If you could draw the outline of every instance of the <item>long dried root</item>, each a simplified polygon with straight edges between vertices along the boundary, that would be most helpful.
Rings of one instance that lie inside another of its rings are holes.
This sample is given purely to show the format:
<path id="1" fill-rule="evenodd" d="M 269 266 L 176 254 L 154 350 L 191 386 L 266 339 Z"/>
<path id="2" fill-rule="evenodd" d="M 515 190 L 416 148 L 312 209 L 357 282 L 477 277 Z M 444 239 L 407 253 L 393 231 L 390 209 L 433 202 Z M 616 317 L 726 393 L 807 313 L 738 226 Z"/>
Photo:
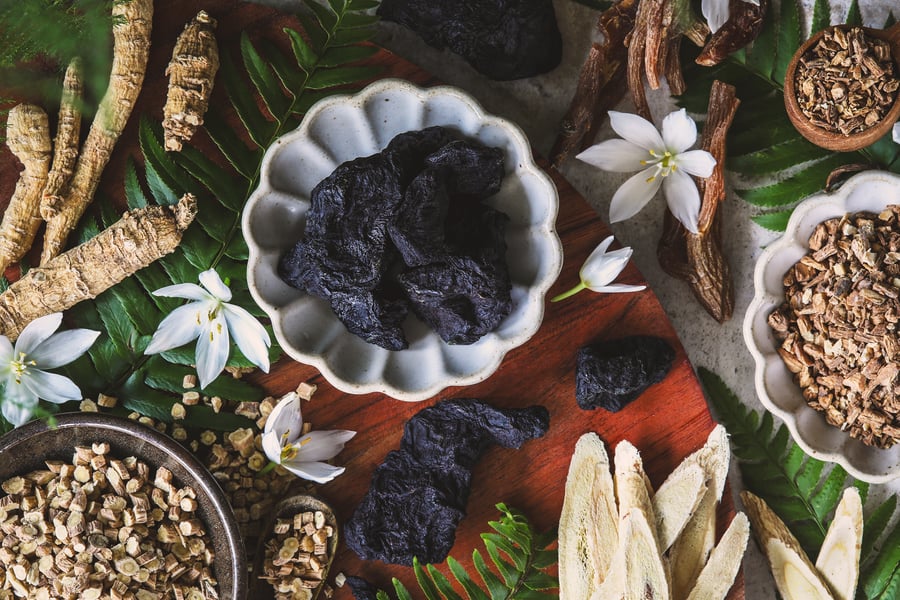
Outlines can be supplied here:
<path id="1" fill-rule="evenodd" d="M 190 140 L 203 121 L 213 87 L 214 79 L 219 67 L 218 49 L 214 33 L 217 22 L 204 11 L 200 11 L 197 15 L 186 27 L 176 42 L 171 61 L 166 70 L 169 81 L 163 124 L 166 151 L 181 151 L 182 143 Z"/>
<path id="2" fill-rule="evenodd" d="M 77 162 L 81 128 L 81 107 L 83 88 L 81 59 L 77 57 L 70 62 L 65 74 L 56 136 L 54 142 L 54 152 L 52 165 L 46 185 L 43 191 L 41 202 L 41 214 L 44 219 L 49 219 L 53 212 L 48 209 L 62 200 L 62 196 L 69 184 Z"/>
<path id="3" fill-rule="evenodd" d="M 196 199 L 188 193 L 175 205 L 170 207 L 152 206 L 125 213 L 120 220 L 90 240 L 52 259 L 45 265 L 33 269 L 0 295 L 0 333 L 13 340 L 29 322 L 44 315 L 64 310 L 86 299 L 91 299 L 156 260 L 174 251 L 181 241 L 182 234 L 196 216 Z"/>
<path id="4" fill-rule="evenodd" d="M 129 118 L 143 83 L 149 52 L 154 0 L 130 0 L 126 2 L 114 2 L 112 7 L 114 44 L 113 61 L 108 89 L 101 101 L 78 160 L 70 186 L 58 202 L 46 203 L 43 211 L 47 224 L 41 263 L 45 265 L 60 252 L 70 232 L 75 226 L 95 194 L 102 172 L 109 160 L 113 149 Z"/>
<path id="5" fill-rule="evenodd" d="M 709 67 L 718 64 L 724 60 L 732 53 L 746 46 L 758 37 L 762 29 L 768 5 L 768 0 L 760 0 L 759 5 L 741 0 L 730 0 L 730 16 L 727 22 L 713 34 L 696 60 L 697 64 Z"/>
<path id="6" fill-rule="evenodd" d="M 14 155 L 23 163 L 24 167 L 0 226 L 0 274 L 12 263 L 21 259 L 30 248 L 42 221 L 39 212 L 41 193 L 47 181 L 51 152 L 48 117 L 41 108 L 28 104 L 22 104 L 11 109 L 8 115 L 7 144 Z"/>

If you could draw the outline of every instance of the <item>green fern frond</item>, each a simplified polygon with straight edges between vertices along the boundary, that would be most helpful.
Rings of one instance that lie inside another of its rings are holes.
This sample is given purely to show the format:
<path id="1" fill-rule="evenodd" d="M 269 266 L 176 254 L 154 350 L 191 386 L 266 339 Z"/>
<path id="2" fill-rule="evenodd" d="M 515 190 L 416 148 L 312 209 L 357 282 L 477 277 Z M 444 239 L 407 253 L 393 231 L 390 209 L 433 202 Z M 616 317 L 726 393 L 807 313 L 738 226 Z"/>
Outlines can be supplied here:
<path id="1" fill-rule="evenodd" d="M 557 551 L 549 548 L 556 542 L 556 528 L 539 535 L 524 515 L 500 502 L 496 507 L 501 513 L 500 520 L 487 523 L 493 531 L 481 534 L 482 542 L 496 570 L 490 568 L 479 550 L 473 550 L 473 563 L 482 583 L 478 583 L 453 556 L 447 559 L 447 566 L 456 584 L 433 565 L 422 565 L 415 557 L 413 566 L 416 581 L 426 600 L 463 600 L 456 587 L 462 588 L 469 600 L 549 600 L 559 596 L 551 592 L 559 587 L 558 579 L 545 571 L 557 563 Z M 397 600 L 412 600 L 409 589 L 395 577 L 392 581 Z M 379 590 L 376 596 L 380 600 L 391 600 L 387 592 Z"/>
<path id="2" fill-rule="evenodd" d="M 836 153 L 816 146 L 801 136 L 788 120 L 784 107 L 783 82 L 788 63 L 804 38 L 800 31 L 800 13 L 797 0 L 783 0 L 779 12 L 769 10 L 761 34 L 750 49 L 730 56 L 724 63 L 711 68 L 704 68 L 695 64 L 696 50 L 686 47 L 683 60 L 688 91 L 677 99 L 679 105 L 697 113 L 705 113 L 711 83 L 717 79 L 734 85 L 742 102 L 730 131 L 727 143 L 728 157 L 727 168 L 753 184 L 739 183 L 735 192 L 743 199 L 765 211 L 752 219 L 767 228 L 782 232 L 793 206 L 805 197 L 821 190 L 827 177 L 836 167 L 848 164 L 868 164 L 900 173 L 900 148 L 892 142 L 890 134 L 869 147 L 853 153 Z M 816 0 L 812 17 L 812 33 L 830 25 L 831 8 L 828 0 Z M 860 24 L 859 4 L 853 0 L 846 21 L 850 24 Z M 769 177 L 760 182 L 760 176 Z"/>
<path id="3" fill-rule="evenodd" d="M 728 430 L 733 451 L 738 460 L 745 488 L 765 500 L 797 537 L 809 557 L 814 561 L 819 552 L 832 514 L 840 500 L 843 490 L 848 484 L 857 488 L 864 503 L 868 490 L 867 483 L 852 480 L 838 464 L 827 475 L 823 476 L 826 464 L 805 454 L 800 447 L 789 440 L 789 433 L 783 424 L 775 431 L 771 414 L 767 412 L 760 418 L 759 414 L 746 408 L 717 375 L 701 367 L 698 372 L 706 394 L 719 420 Z M 857 600 L 896 600 L 900 587 L 900 522 L 889 530 L 888 526 L 897 513 L 897 497 L 891 496 L 873 511 L 865 521 L 860 563 L 862 567 L 857 593 Z"/>

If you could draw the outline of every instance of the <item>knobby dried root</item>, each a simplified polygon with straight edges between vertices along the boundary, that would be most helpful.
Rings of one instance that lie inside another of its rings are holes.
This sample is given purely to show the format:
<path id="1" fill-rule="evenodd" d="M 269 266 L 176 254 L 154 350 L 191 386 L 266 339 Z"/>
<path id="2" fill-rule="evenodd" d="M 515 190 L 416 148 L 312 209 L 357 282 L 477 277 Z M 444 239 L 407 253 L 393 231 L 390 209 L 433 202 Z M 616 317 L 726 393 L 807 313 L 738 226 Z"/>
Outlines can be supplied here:
<path id="1" fill-rule="evenodd" d="M 597 24 L 597 32 L 603 41 L 593 43 L 580 73 L 576 91 L 569 108 L 561 124 L 561 130 L 550 154 L 553 165 L 557 167 L 573 154 L 583 149 L 591 143 L 596 131 L 602 123 L 608 111 L 621 101 L 626 92 L 625 79 L 627 52 L 624 41 L 633 27 L 639 0 L 622 0 L 601 14 Z"/>
<path id="2" fill-rule="evenodd" d="M 152 206 L 125 213 L 121 219 L 90 240 L 54 258 L 41 267 L 32 269 L 0 295 L 0 333 L 14 340 L 26 325 L 38 317 L 65 310 L 83 300 L 91 299 L 161 257 L 174 251 L 180 242 L 183 233 L 196 216 L 196 199 L 188 193 L 175 205 L 170 207 Z"/>
<path id="3" fill-rule="evenodd" d="M 112 6 L 114 46 L 109 86 L 100 104 L 77 162 L 69 189 L 57 202 L 47 202 L 41 209 L 47 224 L 40 265 L 45 265 L 60 252 L 69 234 L 74 228 L 95 194 L 102 172 L 109 160 L 113 149 L 127 122 L 143 83 L 149 52 L 154 0 L 130 0 L 126 2 L 114 2 Z"/>
<path id="4" fill-rule="evenodd" d="M 8 116 L 7 143 L 11 151 L 22 163 L 24 167 L 0 226 L 0 273 L 24 256 L 30 248 L 42 221 L 39 213 L 41 193 L 46 183 L 50 164 L 51 150 L 48 117 L 41 108 L 28 104 L 22 104 L 11 109 Z"/>
<path id="5" fill-rule="evenodd" d="M 701 205 L 697 235 L 688 231 L 666 210 L 663 234 L 658 246 L 657 255 L 659 263 L 665 271 L 674 277 L 687 281 L 701 305 L 720 323 L 731 318 L 733 310 L 734 289 L 729 266 L 722 250 L 721 213 L 719 209 L 725 198 L 725 185 L 724 168 L 726 156 L 726 136 L 740 102 L 736 97 L 734 87 L 716 80 L 711 89 L 707 120 L 703 130 L 702 147 L 713 155 L 717 163 L 710 177 L 697 180 L 701 198 Z"/>
<path id="6" fill-rule="evenodd" d="M 730 14 L 728 21 L 712 35 L 697 58 L 696 63 L 705 66 L 714 66 L 726 59 L 732 53 L 744 47 L 756 39 L 761 32 L 768 7 L 768 0 L 759 0 L 759 6 L 745 0 L 731 0 L 729 4 Z"/>
<path id="7" fill-rule="evenodd" d="M 52 216 L 52 211 L 48 209 L 61 201 L 71 179 L 78 156 L 81 126 L 81 107 L 83 88 L 81 59 L 76 57 L 70 62 L 65 75 L 59 113 L 59 120 L 54 145 L 53 161 L 47 183 L 43 190 L 41 202 L 41 216 L 46 220 Z"/>
<path id="8" fill-rule="evenodd" d="M 182 143 L 190 140 L 203 121 L 213 87 L 214 79 L 219 67 L 218 49 L 214 33 L 217 22 L 204 11 L 200 11 L 197 15 L 186 27 L 176 42 L 171 60 L 166 70 L 169 81 L 163 124 L 166 151 L 181 151 Z"/>

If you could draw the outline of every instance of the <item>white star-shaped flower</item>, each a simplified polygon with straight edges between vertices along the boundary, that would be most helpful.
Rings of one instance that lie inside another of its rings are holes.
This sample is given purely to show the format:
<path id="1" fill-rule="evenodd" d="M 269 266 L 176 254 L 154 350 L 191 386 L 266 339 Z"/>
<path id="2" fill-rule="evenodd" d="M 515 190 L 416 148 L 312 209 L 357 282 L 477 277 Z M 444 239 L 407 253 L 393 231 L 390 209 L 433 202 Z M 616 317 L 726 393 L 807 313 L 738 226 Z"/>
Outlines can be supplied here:
<path id="1" fill-rule="evenodd" d="M 609 236 L 591 253 L 579 271 L 580 283 L 568 291 L 553 298 L 552 302 L 563 300 L 585 289 L 589 289 L 596 292 L 609 293 L 635 292 L 644 290 L 646 286 L 625 285 L 612 283 L 625 268 L 633 252 L 632 247 L 625 247 L 608 253 L 607 250 L 614 240 L 613 236 Z"/>
<path id="2" fill-rule="evenodd" d="M 144 353 L 153 354 L 181 346 L 193 340 L 197 339 L 195 360 L 201 389 L 205 387 L 219 375 L 226 365 L 230 350 L 231 337 L 246 358 L 265 372 L 269 370 L 268 349 L 271 343 L 269 336 L 264 327 L 245 309 L 228 303 L 232 297 L 231 291 L 213 268 L 199 274 L 199 280 L 203 287 L 188 283 L 169 286 L 154 291 L 153 295 L 180 298 L 194 301 L 175 309 L 161 322 Z"/>
<path id="3" fill-rule="evenodd" d="M 337 467 L 323 462 L 336 456 L 344 447 L 345 443 L 355 436 L 356 432 L 344 430 L 313 431 L 301 436 L 303 423 L 299 396 L 293 391 L 282 398 L 267 419 L 262 440 L 263 449 L 270 461 L 280 465 L 299 477 L 319 483 L 327 483 L 345 471 L 344 467 Z"/>
<path id="4" fill-rule="evenodd" d="M 718 31 L 730 18 L 730 0 L 702 0 L 701 5 L 701 11 L 706 20 L 711 33 Z M 759 6 L 761 0 L 742 0 L 745 2 Z"/>
<path id="5" fill-rule="evenodd" d="M 61 326 L 62 313 L 54 313 L 34 320 L 24 328 L 14 346 L 6 336 L 0 336 L 0 381 L 3 385 L 2 410 L 4 418 L 15 426 L 19 426 L 28 421 L 40 399 L 55 403 L 82 399 L 81 391 L 75 383 L 67 377 L 45 371 L 71 363 L 85 352 L 98 337 L 99 332 L 86 329 L 77 329 L 54 333 Z"/>
<path id="6" fill-rule="evenodd" d="M 695 122 L 681 109 L 666 116 L 662 124 L 662 136 L 652 123 L 637 115 L 613 111 L 609 112 L 611 127 L 624 139 L 611 139 L 592 146 L 578 155 L 578 159 L 607 171 L 618 172 L 641 171 L 624 183 L 615 193 L 610 203 L 610 221 L 617 222 L 630 218 L 642 209 L 662 187 L 671 213 L 690 231 L 697 234 L 700 205 L 699 191 L 690 176 L 710 177 L 717 161 L 709 152 L 702 150 L 687 150 L 696 143 L 697 131 Z"/>

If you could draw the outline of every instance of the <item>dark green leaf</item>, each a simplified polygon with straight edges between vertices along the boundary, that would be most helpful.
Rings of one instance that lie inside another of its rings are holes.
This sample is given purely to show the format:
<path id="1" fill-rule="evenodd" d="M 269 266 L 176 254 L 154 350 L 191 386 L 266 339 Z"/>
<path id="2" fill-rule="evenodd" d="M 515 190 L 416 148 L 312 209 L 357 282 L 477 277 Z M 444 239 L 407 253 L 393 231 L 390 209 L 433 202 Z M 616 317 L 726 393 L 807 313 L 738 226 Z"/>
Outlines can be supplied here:
<path id="1" fill-rule="evenodd" d="M 428 563 L 425 568 L 429 576 L 437 588 L 446 600 L 462 600 L 461 596 L 455 592 L 451 583 L 445 576 L 432 565 Z"/>
<path id="2" fill-rule="evenodd" d="M 225 249 L 225 254 L 232 259 L 239 261 L 246 261 L 249 257 L 249 249 L 242 235 L 238 231 L 232 238 Z"/>
<path id="3" fill-rule="evenodd" d="M 131 344 L 132 340 L 136 338 L 138 334 L 135 330 L 133 325 L 113 294 L 108 290 L 94 300 L 97 311 L 103 323 L 105 333 L 108 335 L 116 350 L 126 361 L 130 360 L 133 350 Z"/>
<path id="4" fill-rule="evenodd" d="M 398 600 L 413 600 L 412 596 L 404 585 L 397 578 L 393 578 L 392 581 Z"/>
<path id="5" fill-rule="evenodd" d="M 504 582 L 499 579 L 489 568 L 485 562 L 481 554 L 478 550 L 473 550 L 473 564 L 486 587 L 492 599 L 502 599 L 506 597 L 507 588 Z"/>
<path id="6" fill-rule="evenodd" d="M 214 110 L 209 110 L 206 115 L 204 121 L 204 127 L 210 137 L 224 156 L 245 179 L 252 181 L 262 157 L 262 150 L 249 148 L 235 133 L 233 128 L 228 125 Z"/>
<path id="7" fill-rule="evenodd" d="M 130 210 L 144 207 L 148 205 L 147 199 L 140 184 L 133 160 L 129 158 L 126 164 L 124 183 L 124 189 L 126 202 Z"/>
<path id="8" fill-rule="evenodd" d="M 274 135 L 276 128 L 276 124 L 267 120 L 260 112 L 255 99 L 249 91 L 250 87 L 245 83 L 233 61 L 227 53 L 222 54 L 220 68 L 221 78 L 227 94 L 235 110 L 253 142 L 260 148 L 265 148 Z"/>
<path id="9" fill-rule="evenodd" d="M 333 32 L 338 24 L 339 17 L 328 7 L 319 3 L 315 0 L 307 0 L 305 4 L 312 12 L 324 32 Z"/>
<path id="10" fill-rule="evenodd" d="M 897 505 L 897 499 L 896 495 L 892 495 L 876 509 L 865 522 L 863 530 L 863 538 L 861 552 L 861 564 L 867 564 L 872 557 L 871 554 L 877 540 L 886 529 L 890 520 L 894 513 Z"/>
<path id="11" fill-rule="evenodd" d="M 361 82 L 372 78 L 378 73 L 370 67 L 334 67 L 336 68 L 319 70 L 312 74 L 307 84 L 308 89 L 319 90 L 336 86 L 341 86 Z"/>
<path id="12" fill-rule="evenodd" d="M 361 13 L 346 13 L 341 19 L 340 27 L 347 29 L 369 28 L 370 30 L 379 20 L 377 16 Z"/>
<path id="13" fill-rule="evenodd" d="M 749 154 L 730 156 L 727 160 L 727 169 L 747 175 L 756 176 L 779 172 L 784 170 L 788 167 L 813 160 L 824 158 L 830 153 L 801 137 L 797 137 Z"/>
<path id="14" fill-rule="evenodd" d="M 874 559 L 870 566 L 861 574 L 860 585 L 868 598 L 878 598 L 891 583 L 891 579 L 900 568 L 900 523 L 887 535 L 882 544 L 880 552 Z"/>
<path id="15" fill-rule="evenodd" d="M 171 155 L 167 154 L 162 145 L 163 133 L 160 125 L 145 117 L 141 119 L 139 130 L 139 139 L 141 150 L 144 156 L 145 162 L 144 166 L 147 171 L 148 183 L 152 189 L 152 185 L 149 181 L 150 177 L 150 169 L 157 173 L 163 184 L 169 188 L 175 195 L 175 202 L 184 192 L 198 193 L 197 187 L 188 174 L 175 163 Z"/>
<path id="16" fill-rule="evenodd" d="M 182 168 L 189 173 L 207 189 L 223 206 L 236 213 L 241 212 L 246 198 L 246 184 L 234 178 L 230 173 L 226 173 L 201 153 L 191 147 L 184 147 L 178 157 L 178 161 Z"/>
<path id="17" fill-rule="evenodd" d="M 282 29 L 288 36 L 290 40 L 293 52 L 299 66 L 308 73 L 314 69 L 318 61 L 318 56 L 312 48 L 298 31 L 288 28 Z"/>
<path id="18" fill-rule="evenodd" d="M 858 4 L 858 0 L 852 0 L 849 8 L 848 13 L 845 19 L 845 24 L 852 26 L 863 26 L 862 18 Z"/>
<path id="19" fill-rule="evenodd" d="M 781 0 L 781 12 L 778 24 L 778 36 L 775 62 L 772 73 L 772 78 L 777 82 L 783 82 L 787 68 L 794 54 L 800 45 L 801 35 L 799 14 L 799 8 L 796 0 Z"/>
<path id="20" fill-rule="evenodd" d="M 107 291 L 115 297 L 119 304 L 134 326 L 139 334 L 152 334 L 164 316 L 137 282 L 129 277 Z"/>
<path id="21" fill-rule="evenodd" d="M 778 35 L 778 20 L 774 15 L 774 7 L 770 4 L 762 30 L 754 42 L 751 50 L 746 55 L 746 65 L 767 78 L 771 78 L 775 64 L 775 51 Z M 777 80 L 780 86 L 782 80 Z"/>
<path id="22" fill-rule="evenodd" d="M 262 58 L 254 47 L 245 31 L 241 34 L 240 45 L 243 62 L 249 76 L 264 102 L 270 113 L 276 120 L 287 112 L 289 101 L 285 96 L 278 79 L 269 66 Z"/>
<path id="23" fill-rule="evenodd" d="M 324 54 L 319 64 L 320 67 L 335 67 L 363 60 L 370 57 L 378 52 L 378 48 L 373 45 L 361 45 L 357 46 L 346 46 L 331 48 Z"/>
<path id="24" fill-rule="evenodd" d="M 157 172 L 154 166 L 149 162 L 145 164 L 145 174 L 151 194 L 155 202 L 160 205 L 167 206 L 173 205 L 177 203 L 179 199 L 178 195 L 162 178 Z"/>
<path id="25" fill-rule="evenodd" d="M 202 229 L 196 225 L 192 225 L 183 235 L 181 244 L 179 247 L 186 259 L 199 271 L 203 271 L 212 267 L 217 253 L 217 248 L 213 245 L 208 243 L 208 239 Z"/>
<path id="26" fill-rule="evenodd" d="M 848 476 L 847 472 L 839 465 L 835 464 L 832 470 L 826 478 L 821 488 L 818 492 L 814 493 L 811 499 L 813 507 L 818 517 L 823 521 L 834 511 L 841 498 L 841 494 Z"/>
<path id="27" fill-rule="evenodd" d="M 447 565 L 451 572 L 466 592 L 470 600 L 491 600 L 489 595 L 479 588 L 472 579 L 459 562 L 451 556 L 447 558 Z"/>
<path id="28" fill-rule="evenodd" d="M 787 205 L 798 202 L 807 196 L 821 190 L 828 175 L 836 168 L 847 163 L 849 159 L 844 155 L 838 154 L 808 166 L 780 182 L 768 186 L 752 189 L 734 190 L 738 195 L 751 204 L 764 207 L 775 207 Z"/>
<path id="29" fill-rule="evenodd" d="M 331 46 L 334 47 L 346 46 L 356 44 L 367 41 L 372 38 L 372 32 L 364 28 L 356 28 L 352 29 L 345 29 L 339 30 L 331 37 Z"/>
<path id="30" fill-rule="evenodd" d="M 811 34 L 817 33 L 830 25 L 831 13 L 831 9 L 829 0 L 816 0 L 814 5 L 812 18 L 811 21 Z"/>
<path id="31" fill-rule="evenodd" d="M 307 77 L 307 73 L 303 70 L 274 44 L 268 40 L 263 40 L 258 43 L 257 50 L 266 62 L 272 67 L 285 89 L 289 92 L 292 97 L 296 97 L 297 93 L 304 88 Z"/>

